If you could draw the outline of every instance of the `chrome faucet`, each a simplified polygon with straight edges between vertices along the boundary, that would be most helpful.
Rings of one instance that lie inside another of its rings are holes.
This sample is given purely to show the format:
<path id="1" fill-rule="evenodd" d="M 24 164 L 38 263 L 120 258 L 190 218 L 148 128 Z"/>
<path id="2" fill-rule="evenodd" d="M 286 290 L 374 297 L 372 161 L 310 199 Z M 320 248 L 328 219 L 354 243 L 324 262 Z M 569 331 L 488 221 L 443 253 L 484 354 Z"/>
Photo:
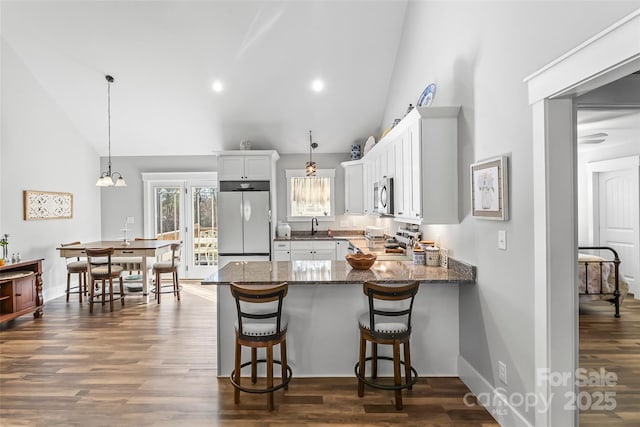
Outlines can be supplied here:
<path id="1" fill-rule="evenodd" d="M 315 226 L 318 227 L 319 225 L 318 220 L 314 215 L 311 220 L 311 233 L 312 235 L 316 233 L 318 231 L 314 229 L 314 220 L 315 222 Z"/>

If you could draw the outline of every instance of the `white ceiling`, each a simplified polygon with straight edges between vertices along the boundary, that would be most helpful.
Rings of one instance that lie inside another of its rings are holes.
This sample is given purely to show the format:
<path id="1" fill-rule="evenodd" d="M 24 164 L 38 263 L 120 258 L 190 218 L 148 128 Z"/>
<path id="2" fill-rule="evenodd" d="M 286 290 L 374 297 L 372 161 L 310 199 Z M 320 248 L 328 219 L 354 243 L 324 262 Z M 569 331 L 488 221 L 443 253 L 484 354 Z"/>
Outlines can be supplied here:
<path id="1" fill-rule="evenodd" d="M 238 149 L 241 139 L 250 139 L 254 149 L 277 149 L 282 153 L 309 152 L 308 130 L 312 130 L 320 153 L 349 152 L 351 143 L 362 143 L 379 129 L 403 24 L 406 0 L 365 2 L 361 1 L 143 1 L 137 2 L 91 1 L 3 1 L 1 7 L 3 49 L 11 49 L 79 132 L 102 156 L 107 154 L 107 84 L 103 75 L 110 74 L 116 79 L 111 88 L 112 155 L 196 155 L 224 149 Z M 322 77 L 326 89 L 321 94 L 310 91 L 311 80 Z M 225 88 L 219 95 L 210 89 L 215 79 L 221 80 Z"/>
<path id="2" fill-rule="evenodd" d="M 580 150 L 586 150 L 626 143 L 633 141 L 640 144 L 640 74 L 636 73 L 578 97 L 577 101 L 578 109 L 577 119 L 578 123 L 578 146 Z"/>

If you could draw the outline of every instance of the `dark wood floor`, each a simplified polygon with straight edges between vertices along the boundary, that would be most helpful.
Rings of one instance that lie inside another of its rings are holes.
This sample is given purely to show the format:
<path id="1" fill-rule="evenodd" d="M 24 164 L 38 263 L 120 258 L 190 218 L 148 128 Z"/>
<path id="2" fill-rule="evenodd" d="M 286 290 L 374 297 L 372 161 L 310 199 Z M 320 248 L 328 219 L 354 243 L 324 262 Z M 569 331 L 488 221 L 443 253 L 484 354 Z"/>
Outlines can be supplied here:
<path id="1" fill-rule="evenodd" d="M 233 390 L 226 378 L 216 379 L 215 305 L 209 290 L 187 284 L 180 303 L 168 295 L 161 304 L 141 304 L 139 297 L 128 298 L 125 308 L 117 307 L 113 314 L 99 308 L 90 316 L 87 304 L 65 303 L 63 297 L 46 303 L 44 319 L 35 320 L 29 315 L 1 325 L 0 337 L 0 426 L 111 426 L 115 425 L 192 426 L 228 425 L 233 426 L 348 425 L 369 426 L 497 426 L 492 417 L 481 406 L 467 407 L 462 401 L 467 389 L 458 378 L 423 378 L 405 397 L 405 409 L 395 411 L 390 391 L 368 389 L 364 398 L 357 398 L 355 379 L 293 379 L 288 391 L 276 393 L 276 411 L 266 412 L 264 396 L 241 394 L 241 405 L 233 405 Z M 609 306 L 603 303 L 582 305 L 580 319 L 580 365 L 594 373 L 602 367 L 618 376 L 615 386 L 581 388 L 590 395 L 614 391 L 616 407 L 613 411 L 582 411 L 581 426 L 640 426 L 640 302 L 628 299 L 622 306 L 622 318 L 615 319 Z"/>
<path id="2" fill-rule="evenodd" d="M 86 302 L 81 307 L 76 300 L 67 304 L 60 298 L 46 303 L 44 318 L 37 320 L 28 315 L 2 325 L 0 335 L 0 394 L 0 426 L 113 426 L 117 425 L 190 426 L 317 426 L 321 425 L 388 426 L 498 426 L 482 406 L 467 407 L 462 400 L 468 388 L 457 378 L 423 378 L 405 397 L 403 411 L 393 409 L 393 392 L 367 389 L 364 398 L 358 398 L 355 378 L 311 379 L 293 378 L 287 392 L 276 392 L 276 410 L 269 414 L 264 395 L 241 394 L 241 404 L 233 405 L 233 389 L 226 378 L 216 379 L 215 303 L 210 299 L 210 291 L 204 291 L 196 285 L 187 285 L 180 303 L 166 295 L 160 306 L 154 303 L 142 305 L 139 298 L 129 298 L 124 309 L 117 305 L 114 314 L 99 308 L 90 316 Z"/>
<path id="3" fill-rule="evenodd" d="M 579 320 L 580 324 L 580 368 L 586 369 L 591 383 L 601 383 L 601 385 L 587 385 L 580 388 L 578 408 L 588 409 L 580 412 L 580 426 L 596 427 L 640 426 L 640 302 L 628 296 L 621 306 L 621 317 L 616 319 L 613 315 L 613 309 L 607 302 L 597 302 L 581 303 Z M 610 384 L 606 385 L 598 379 L 609 376 Z M 616 408 L 606 411 L 608 402 Z"/>

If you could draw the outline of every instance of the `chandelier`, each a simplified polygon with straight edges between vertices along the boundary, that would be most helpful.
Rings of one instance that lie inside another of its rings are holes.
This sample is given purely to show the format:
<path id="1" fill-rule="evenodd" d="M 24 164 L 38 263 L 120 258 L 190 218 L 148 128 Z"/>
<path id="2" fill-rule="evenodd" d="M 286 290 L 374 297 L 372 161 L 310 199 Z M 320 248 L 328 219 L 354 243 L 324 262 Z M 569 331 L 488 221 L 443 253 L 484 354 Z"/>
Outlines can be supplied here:
<path id="1" fill-rule="evenodd" d="M 102 172 L 96 183 L 96 186 L 105 187 L 109 186 L 126 187 L 127 185 L 121 173 L 117 172 L 112 173 L 111 150 L 111 137 L 110 124 L 111 120 L 110 107 L 110 87 L 114 80 L 113 76 L 107 75 L 105 77 L 108 83 L 108 154 L 108 169 L 106 172 Z"/>

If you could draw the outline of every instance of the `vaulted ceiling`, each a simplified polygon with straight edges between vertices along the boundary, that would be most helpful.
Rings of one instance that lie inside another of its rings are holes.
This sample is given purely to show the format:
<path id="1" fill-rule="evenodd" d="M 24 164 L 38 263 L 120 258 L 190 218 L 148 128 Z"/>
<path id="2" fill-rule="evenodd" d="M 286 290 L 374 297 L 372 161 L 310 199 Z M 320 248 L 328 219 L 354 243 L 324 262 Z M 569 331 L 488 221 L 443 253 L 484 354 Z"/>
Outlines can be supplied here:
<path id="1" fill-rule="evenodd" d="M 241 140 L 249 139 L 255 149 L 277 149 L 282 153 L 309 152 L 309 129 L 319 144 L 317 152 L 348 152 L 350 144 L 364 141 L 379 129 L 403 25 L 406 1 L 173 1 L 1 1 L 2 49 L 11 49 L 49 97 L 53 99 L 79 133 L 103 156 L 107 151 L 107 83 L 104 76 L 109 73 L 116 79 L 111 88 L 111 135 L 113 155 L 197 155 L 225 149 L 238 149 Z M 324 91 L 317 93 L 310 89 L 314 79 L 323 79 Z M 213 81 L 220 81 L 224 89 L 219 93 L 212 90 Z"/>
<path id="2" fill-rule="evenodd" d="M 107 155 L 107 73 L 116 78 L 111 88 L 112 155 L 202 155 L 225 149 L 238 149 L 241 140 L 250 139 L 253 149 L 276 149 L 283 153 L 306 153 L 309 149 L 308 131 L 312 129 L 319 153 L 349 152 L 351 143 L 363 144 L 369 135 L 378 135 L 402 30 L 407 0 L 360 1 L 356 0 L 276 1 L 271 0 L 241 1 L 200 0 L 196 1 L 39 1 L 3 0 L 0 4 L 2 49 L 11 49 L 41 87 L 43 93 L 53 99 L 79 133 L 102 155 Z M 602 144 L 592 143 L 598 137 L 590 137 L 581 149 L 640 136 L 640 109 L 627 107 L 640 104 L 640 75 L 635 75 L 582 96 L 579 103 L 591 105 L 578 111 L 579 136 L 608 134 Z M 318 93 L 311 90 L 312 80 L 323 80 L 324 90 Z M 224 86 L 220 93 L 211 90 L 215 80 Z M 628 108 L 611 108 L 611 98 Z"/>

